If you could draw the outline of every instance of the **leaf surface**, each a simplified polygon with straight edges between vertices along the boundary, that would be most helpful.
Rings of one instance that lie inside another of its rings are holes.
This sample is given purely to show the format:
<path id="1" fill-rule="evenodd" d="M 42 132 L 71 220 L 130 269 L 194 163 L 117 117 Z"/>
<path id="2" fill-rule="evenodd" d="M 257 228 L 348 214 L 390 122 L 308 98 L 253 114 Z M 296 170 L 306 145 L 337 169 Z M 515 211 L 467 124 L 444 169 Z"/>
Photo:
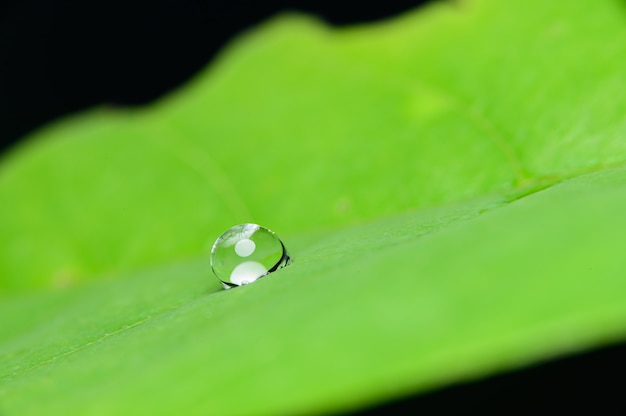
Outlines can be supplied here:
<path id="1" fill-rule="evenodd" d="M 220 414 L 329 412 L 353 408 L 624 339 L 626 314 L 623 248 L 626 199 L 626 92 L 623 75 L 626 71 L 626 12 L 621 1 L 508 3 L 484 0 L 451 5 L 444 2 L 385 23 L 335 31 L 300 16 L 281 16 L 240 39 L 210 68 L 185 89 L 141 111 L 98 110 L 51 126 L 4 159 L 0 168 L 0 380 L 0 411 L 9 414 L 127 414 Z M 231 225 L 250 221 L 269 226 L 283 236 L 295 263 L 249 286 L 223 292 L 211 274 L 206 251 L 214 238 Z"/>

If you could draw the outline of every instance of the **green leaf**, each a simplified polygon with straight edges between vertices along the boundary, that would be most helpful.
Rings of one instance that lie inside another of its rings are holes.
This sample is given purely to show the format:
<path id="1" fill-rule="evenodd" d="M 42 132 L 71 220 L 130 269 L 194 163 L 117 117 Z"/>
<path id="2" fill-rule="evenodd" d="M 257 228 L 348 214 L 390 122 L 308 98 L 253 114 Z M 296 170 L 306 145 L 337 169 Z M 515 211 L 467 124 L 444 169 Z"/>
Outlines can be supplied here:
<path id="1" fill-rule="evenodd" d="M 624 338 L 626 312 L 622 254 L 626 200 L 626 93 L 623 78 L 626 68 L 626 15 L 621 1 L 530 1 L 523 4 L 483 0 L 452 5 L 441 3 L 383 24 L 335 30 L 296 15 L 277 18 L 239 40 L 204 74 L 178 93 L 142 111 L 99 110 L 50 126 L 3 160 L 0 172 L 0 304 L 0 414 L 48 414 L 280 414 L 338 411 L 493 373 Z M 283 236 L 295 263 L 251 285 L 223 292 L 210 273 L 206 247 L 230 225 L 249 221 L 269 226 Z"/>

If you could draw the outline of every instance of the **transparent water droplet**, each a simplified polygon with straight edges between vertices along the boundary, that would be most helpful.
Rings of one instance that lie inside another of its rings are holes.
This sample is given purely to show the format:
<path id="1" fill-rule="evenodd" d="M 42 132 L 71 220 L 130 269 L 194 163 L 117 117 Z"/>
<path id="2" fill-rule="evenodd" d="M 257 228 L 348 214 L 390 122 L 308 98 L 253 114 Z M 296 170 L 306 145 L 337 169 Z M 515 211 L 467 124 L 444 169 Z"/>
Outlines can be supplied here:
<path id="1" fill-rule="evenodd" d="M 226 231 L 215 241 L 211 251 L 211 264 L 213 271 L 226 289 L 251 283 L 268 274 L 291 263 L 291 260 L 283 243 L 277 235 L 269 229 L 256 224 L 239 224 Z"/>

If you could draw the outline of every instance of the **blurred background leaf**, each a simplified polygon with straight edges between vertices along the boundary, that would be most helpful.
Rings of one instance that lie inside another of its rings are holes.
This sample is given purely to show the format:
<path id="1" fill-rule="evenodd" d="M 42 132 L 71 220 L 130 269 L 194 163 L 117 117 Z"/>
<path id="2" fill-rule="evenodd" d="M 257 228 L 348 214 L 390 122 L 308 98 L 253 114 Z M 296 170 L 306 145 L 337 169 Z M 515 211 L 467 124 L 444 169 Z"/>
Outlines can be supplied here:
<path id="1" fill-rule="evenodd" d="M 206 71 L 185 88 L 146 109 L 127 111 L 101 109 L 52 125 L 6 156 L 0 169 L 0 287 L 3 292 L 2 315 L 16 317 L 3 327 L 1 401 L 10 412 L 89 413 L 279 413 L 334 411 L 356 407 L 623 338 L 622 225 L 626 119 L 624 10 L 621 1 L 506 3 L 486 0 L 459 4 L 439 3 L 386 23 L 334 30 L 303 16 L 281 16 L 240 38 Z M 249 221 L 269 226 L 285 237 L 297 263 L 257 284 L 224 294 L 209 276 L 205 252 L 216 236 L 233 224 Z"/>

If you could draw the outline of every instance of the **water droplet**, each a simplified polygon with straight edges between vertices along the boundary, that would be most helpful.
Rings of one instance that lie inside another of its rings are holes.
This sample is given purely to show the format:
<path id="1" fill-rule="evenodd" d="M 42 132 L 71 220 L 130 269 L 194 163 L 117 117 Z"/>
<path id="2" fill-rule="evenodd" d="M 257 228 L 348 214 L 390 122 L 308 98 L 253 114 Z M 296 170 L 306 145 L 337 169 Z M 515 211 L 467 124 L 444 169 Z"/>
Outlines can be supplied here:
<path id="1" fill-rule="evenodd" d="M 211 251 L 211 265 L 215 274 L 226 289 L 251 283 L 268 274 L 291 263 L 291 260 L 283 243 L 273 231 L 256 224 L 241 224 L 233 227 L 222 234 L 215 242 Z"/>

